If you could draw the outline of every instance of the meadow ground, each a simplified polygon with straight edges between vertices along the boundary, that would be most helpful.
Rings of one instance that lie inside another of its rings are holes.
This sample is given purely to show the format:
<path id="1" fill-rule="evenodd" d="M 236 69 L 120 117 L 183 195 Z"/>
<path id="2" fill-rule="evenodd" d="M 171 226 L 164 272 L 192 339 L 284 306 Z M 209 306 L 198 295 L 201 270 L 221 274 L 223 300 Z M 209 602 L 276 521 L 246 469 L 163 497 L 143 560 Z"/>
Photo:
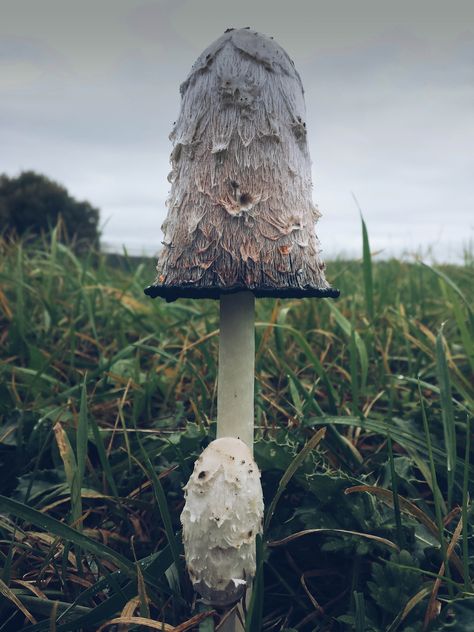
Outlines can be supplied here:
<path id="1" fill-rule="evenodd" d="M 397 261 L 371 262 L 366 238 L 361 260 L 329 262 L 327 276 L 342 291 L 340 300 L 258 300 L 256 335 L 256 459 L 261 469 L 266 508 L 265 532 L 258 544 L 259 568 L 246 621 L 247 631 L 372 631 L 471 630 L 474 617 L 474 555 L 472 495 L 474 480 L 470 420 L 474 406 L 474 317 L 471 304 L 474 273 L 472 261 L 463 266 L 430 267 Z M 54 235 L 46 243 L 0 244 L 0 632 L 88 630 L 108 629 L 213 630 L 222 616 L 195 602 L 184 570 L 179 520 L 185 484 L 198 454 L 215 435 L 218 304 L 211 301 L 181 301 L 171 304 L 145 298 L 143 288 L 153 279 L 153 262 L 89 253 L 80 259 Z"/>

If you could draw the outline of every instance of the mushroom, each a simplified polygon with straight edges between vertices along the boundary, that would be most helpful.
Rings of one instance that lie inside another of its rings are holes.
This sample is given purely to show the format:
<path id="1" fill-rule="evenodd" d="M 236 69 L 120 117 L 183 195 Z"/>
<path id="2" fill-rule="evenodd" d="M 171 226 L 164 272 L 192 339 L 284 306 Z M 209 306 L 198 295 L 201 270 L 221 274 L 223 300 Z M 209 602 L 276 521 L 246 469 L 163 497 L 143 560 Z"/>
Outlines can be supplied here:
<path id="1" fill-rule="evenodd" d="M 248 446 L 238 438 L 227 437 L 214 440 L 203 452 L 195 464 L 193 473 L 185 487 L 186 502 L 181 517 L 184 544 L 188 571 L 195 590 L 200 594 L 204 602 L 221 607 L 231 605 L 240 599 L 255 573 L 255 536 L 260 533 L 263 517 L 263 500 L 260 482 L 260 473 Z"/>
<path id="2" fill-rule="evenodd" d="M 273 39 L 247 28 L 228 30 L 201 54 L 181 88 L 182 101 L 180 114 L 170 137 L 173 142 L 171 184 L 167 217 L 163 225 L 164 239 L 158 262 L 156 281 L 144 291 L 147 295 L 173 301 L 179 298 L 220 298 L 220 337 L 218 379 L 217 427 L 218 441 L 230 437 L 240 438 L 252 451 L 254 428 L 254 297 L 337 297 L 340 293 L 326 282 L 314 225 L 320 215 L 312 200 L 311 163 L 306 140 L 305 107 L 301 80 L 289 56 Z M 218 603 L 238 596 L 240 589 L 209 584 L 221 576 L 216 556 L 208 554 L 190 533 L 201 533 L 203 540 L 222 537 L 222 527 L 210 520 L 208 513 L 198 510 L 200 500 L 194 489 L 213 489 L 210 500 L 226 495 L 225 468 L 208 484 L 204 468 L 188 483 L 188 499 L 183 515 L 185 539 L 185 552 L 191 577 L 199 578 L 194 583 L 205 599 L 211 601 L 214 594 L 226 594 Z M 254 544 L 248 543 L 229 546 L 233 556 L 243 556 L 240 567 L 250 574 L 246 558 Z M 256 489 L 241 487 L 237 501 L 247 508 Z M 237 568 L 237 561 L 232 556 L 228 568 Z M 246 532 L 237 524 L 233 526 L 242 537 Z M 230 450 L 238 443 L 225 439 Z M 243 514 L 235 510 L 233 517 L 239 520 Z M 197 563 L 197 551 L 206 556 Z"/>

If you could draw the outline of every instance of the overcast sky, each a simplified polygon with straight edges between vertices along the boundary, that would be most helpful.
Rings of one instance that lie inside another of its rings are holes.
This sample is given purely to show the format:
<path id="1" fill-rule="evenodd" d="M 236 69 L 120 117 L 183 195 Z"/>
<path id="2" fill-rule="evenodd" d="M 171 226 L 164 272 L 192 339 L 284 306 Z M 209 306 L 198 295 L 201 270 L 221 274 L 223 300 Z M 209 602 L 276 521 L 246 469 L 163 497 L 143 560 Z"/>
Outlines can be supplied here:
<path id="1" fill-rule="evenodd" d="M 29 168 L 62 182 L 78 199 L 87 199 L 101 209 L 105 242 L 120 247 L 123 243 L 132 251 L 154 253 L 160 245 L 168 185 L 170 143 L 168 136 L 179 109 L 179 87 L 199 53 L 227 28 L 249 26 L 274 37 L 292 56 L 305 87 L 310 150 L 313 162 L 314 199 L 324 214 L 316 227 L 326 257 L 360 254 L 360 220 L 352 192 L 358 199 L 368 225 L 372 250 L 388 255 L 431 250 L 438 261 L 459 259 L 474 234 L 474 3 L 465 0 L 283 0 L 0 0 L 0 171 L 13 175 Z"/>

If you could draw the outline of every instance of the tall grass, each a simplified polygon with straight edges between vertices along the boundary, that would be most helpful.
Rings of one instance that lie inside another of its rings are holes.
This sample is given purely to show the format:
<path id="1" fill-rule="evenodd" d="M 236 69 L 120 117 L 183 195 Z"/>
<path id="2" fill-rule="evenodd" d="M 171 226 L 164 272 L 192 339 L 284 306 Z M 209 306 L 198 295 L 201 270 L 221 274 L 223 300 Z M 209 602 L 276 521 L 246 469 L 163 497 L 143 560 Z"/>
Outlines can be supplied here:
<path id="1" fill-rule="evenodd" d="M 248 630 L 402 630 L 447 629 L 474 615 L 472 505 L 474 478 L 469 430 L 474 404 L 474 319 L 472 309 L 473 266 L 432 268 L 396 260 L 373 262 L 364 223 L 361 261 L 332 261 L 327 276 L 342 291 L 338 302 L 258 300 L 256 336 L 256 457 L 261 469 L 267 513 L 265 534 L 259 546 L 259 573 L 246 624 Z M 211 301 L 153 302 L 142 294 L 153 275 L 153 262 L 91 253 L 80 260 L 54 233 L 48 242 L 0 244 L 0 566 L 0 630 L 96 630 L 111 619 L 130 628 L 151 619 L 165 630 L 212 629 L 224 615 L 195 605 L 183 565 L 179 519 L 183 503 L 182 488 L 200 451 L 215 435 L 218 305 Z"/>

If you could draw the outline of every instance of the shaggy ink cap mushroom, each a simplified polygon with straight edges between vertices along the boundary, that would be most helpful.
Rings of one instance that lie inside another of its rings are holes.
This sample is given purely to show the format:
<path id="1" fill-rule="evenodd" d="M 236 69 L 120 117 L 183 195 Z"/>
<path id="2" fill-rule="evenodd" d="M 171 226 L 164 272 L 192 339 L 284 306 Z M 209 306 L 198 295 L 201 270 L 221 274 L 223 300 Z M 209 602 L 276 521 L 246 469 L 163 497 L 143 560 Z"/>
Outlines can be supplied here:
<path id="1" fill-rule="evenodd" d="M 340 293 L 326 281 L 314 226 L 320 215 L 312 200 L 311 162 L 307 146 L 304 97 L 301 80 L 289 55 L 272 39 L 250 28 L 228 30 L 201 54 L 181 88 L 182 102 L 179 117 L 170 136 L 174 146 L 171 156 L 172 170 L 169 177 L 172 186 L 167 203 L 168 215 L 163 225 L 164 239 L 157 266 L 157 277 L 154 284 L 144 290 L 147 295 L 173 301 L 180 297 L 199 298 L 220 298 L 223 294 L 250 291 L 257 297 L 337 297 Z"/>
<path id="2" fill-rule="evenodd" d="M 220 607 L 226 607 L 238 601 L 250 585 L 256 571 L 256 535 L 262 532 L 263 511 L 264 507 L 259 471 L 248 446 L 238 438 L 226 437 L 212 441 L 196 461 L 193 472 L 185 488 L 186 501 L 181 517 L 186 564 L 193 586 L 204 602 Z"/>

